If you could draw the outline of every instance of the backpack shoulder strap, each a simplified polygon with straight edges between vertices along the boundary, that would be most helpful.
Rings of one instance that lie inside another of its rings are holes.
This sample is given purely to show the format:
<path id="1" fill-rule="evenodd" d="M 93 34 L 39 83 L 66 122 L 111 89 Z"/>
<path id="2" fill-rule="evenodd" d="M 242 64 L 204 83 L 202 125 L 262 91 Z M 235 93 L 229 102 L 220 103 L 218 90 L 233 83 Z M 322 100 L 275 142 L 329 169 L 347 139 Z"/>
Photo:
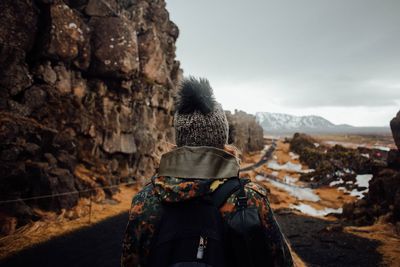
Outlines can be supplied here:
<path id="1" fill-rule="evenodd" d="M 234 177 L 229 179 L 216 189 L 216 190 L 212 195 L 212 202 L 217 208 L 221 207 L 230 196 L 235 192 L 242 188 L 244 188 L 244 185 L 249 181 L 241 179 L 237 177 Z M 240 190 L 241 194 L 244 193 L 244 190 Z"/>

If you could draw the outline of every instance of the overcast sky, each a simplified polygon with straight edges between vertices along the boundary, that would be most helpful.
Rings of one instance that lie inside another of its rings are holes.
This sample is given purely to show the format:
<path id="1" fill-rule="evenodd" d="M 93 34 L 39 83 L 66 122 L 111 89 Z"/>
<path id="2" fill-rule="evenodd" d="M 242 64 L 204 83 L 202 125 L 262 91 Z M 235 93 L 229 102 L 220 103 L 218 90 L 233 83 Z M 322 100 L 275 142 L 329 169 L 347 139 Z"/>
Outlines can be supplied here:
<path id="1" fill-rule="evenodd" d="M 226 110 L 240 109 L 253 114 L 258 111 L 279 112 L 297 115 L 320 115 L 338 124 L 346 123 L 358 126 L 387 126 L 390 119 L 400 110 L 400 0 L 247 0 L 166 0 L 171 19 L 181 29 L 177 44 L 177 55 L 185 74 L 208 78 L 218 100 Z"/>

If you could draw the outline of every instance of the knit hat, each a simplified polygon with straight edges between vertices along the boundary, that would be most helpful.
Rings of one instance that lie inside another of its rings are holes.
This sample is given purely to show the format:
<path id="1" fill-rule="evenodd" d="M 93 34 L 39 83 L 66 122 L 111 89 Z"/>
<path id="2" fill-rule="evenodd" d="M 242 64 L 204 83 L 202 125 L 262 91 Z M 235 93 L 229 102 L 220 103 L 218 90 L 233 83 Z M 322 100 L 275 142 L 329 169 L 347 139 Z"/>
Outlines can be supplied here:
<path id="1" fill-rule="evenodd" d="M 183 146 L 207 146 L 223 148 L 228 139 L 228 124 L 227 119 L 221 105 L 215 100 L 212 89 L 207 79 L 202 78 L 198 79 L 192 77 L 183 79 L 181 83 L 180 89 L 177 96 L 176 106 L 176 110 L 174 118 L 174 125 L 176 133 L 176 143 L 178 147 Z"/>

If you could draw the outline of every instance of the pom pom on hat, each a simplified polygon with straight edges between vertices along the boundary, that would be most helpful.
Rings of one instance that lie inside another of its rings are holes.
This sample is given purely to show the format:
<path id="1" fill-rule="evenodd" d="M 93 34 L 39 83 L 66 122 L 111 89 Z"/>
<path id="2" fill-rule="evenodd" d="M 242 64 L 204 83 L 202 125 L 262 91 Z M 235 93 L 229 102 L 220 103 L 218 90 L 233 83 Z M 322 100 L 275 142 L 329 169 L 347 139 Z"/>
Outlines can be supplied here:
<path id="1" fill-rule="evenodd" d="M 174 119 L 174 123 L 176 134 L 176 144 L 179 146 L 207 146 L 223 148 L 228 139 L 228 123 L 224 112 L 221 105 L 216 101 L 211 87 L 207 79 L 202 78 L 198 79 L 192 77 L 184 79 L 181 83 L 177 96 L 176 104 L 176 111 Z"/>
<path id="2" fill-rule="evenodd" d="M 208 81 L 203 78 L 197 79 L 192 76 L 188 78 L 183 80 L 180 86 L 181 88 L 177 95 L 176 110 L 178 113 L 183 114 L 193 113 L 194 111 L 198 111 L 204 114 L 211 112 L 214 108 L 216 104 L 212 89 Z"/>

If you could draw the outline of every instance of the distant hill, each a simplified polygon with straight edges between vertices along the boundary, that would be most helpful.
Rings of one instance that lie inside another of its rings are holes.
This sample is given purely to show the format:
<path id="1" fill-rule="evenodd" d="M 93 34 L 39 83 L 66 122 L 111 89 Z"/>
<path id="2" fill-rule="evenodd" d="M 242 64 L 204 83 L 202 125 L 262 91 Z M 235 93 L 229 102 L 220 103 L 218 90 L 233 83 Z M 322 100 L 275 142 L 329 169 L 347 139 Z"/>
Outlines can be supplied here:
<path id="1" fill-rule="evenodd" d="M 277 134 L 291 134 L 298 132 L 320 134 L 337 133 L 370 134 L 383 134 L 390 133 L 390 127 L 357 127 L 346 124 L 337 125 L 322 117 L 313 115 L 307 116 L 297 116 L 280 113 L 257 112 L 256 115 L 257 120 L 263 128 L 266 133 Z"/>

